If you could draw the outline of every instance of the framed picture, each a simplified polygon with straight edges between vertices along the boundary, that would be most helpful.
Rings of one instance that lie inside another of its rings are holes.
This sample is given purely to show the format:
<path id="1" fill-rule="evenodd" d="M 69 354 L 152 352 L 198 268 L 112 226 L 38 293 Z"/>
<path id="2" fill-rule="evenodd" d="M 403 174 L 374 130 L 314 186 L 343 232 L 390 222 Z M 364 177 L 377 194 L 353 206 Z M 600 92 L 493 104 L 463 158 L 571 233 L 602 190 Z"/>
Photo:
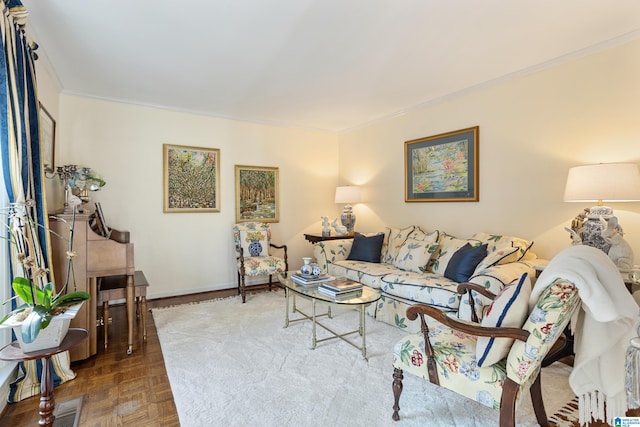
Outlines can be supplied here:
<path id="1" fill-rule="evenodd" d="M 478 158 L 479 126 L 469 128 L 405 142 L 405 202 L 428 202 L 479 201 L 479 162 Z"/>
<path id="2" fill-rule="evenodd" d="M 39 102 L 39 119 L 41 143 L 41 154 L 45 172 L 54 172 L 55 170 L 54 158 L 55 152 L 55 134 L 56 122 L 43 105 Z"/>
<path id="3" fill-rule="evenodd" d="M 191 212 L 220 212 L 220 149 L 173 145 L 163 144 L 164 203 L 163 208 L 164 213 Z"/>
<path id="4" fill-rule="evenodd" d="M 279 171 L 277 167 L 262 167 L 235 165 L 235 172 L 236 198 L 236 222 L 260 221 L 261 222 L 279 222 Z"/>

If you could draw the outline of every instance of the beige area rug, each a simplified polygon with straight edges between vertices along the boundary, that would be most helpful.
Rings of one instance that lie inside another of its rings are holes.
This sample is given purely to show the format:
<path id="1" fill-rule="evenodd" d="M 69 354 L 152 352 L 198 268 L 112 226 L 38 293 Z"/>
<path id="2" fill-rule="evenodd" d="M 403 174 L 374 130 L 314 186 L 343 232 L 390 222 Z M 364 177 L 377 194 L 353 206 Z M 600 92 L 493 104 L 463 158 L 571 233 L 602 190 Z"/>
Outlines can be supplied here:
<path id="1" fill-rule="evenodd" d="M 405 375 L 399 422 L 392 422 L 392 348 L 405 332 L 367 316 L 367 335 L 368 363 L 358 350 L 338 339 L 319 343 L 315 350 L 311 350 L 311 323 L 307 321 L 294 323 L 284 329 L 285 303 L 282 291 L 247 296 L 247 303 L 242 304 L 239 297 L 152 310 L 172 390 L 182 427 L 219 426 L 235 427 L 256 426 L 448 426 L 498 426 L 499 415 L 496 411 L 410 375 Z M 571 367 L 557 363 L 543 369 L 542 378 L 544 400 L 548 416 L 553 414 L 574 397 L 567 380 Z M 335 330 L 342 332 L 353 330 L 357 323 L 357 312 L 348 310 L 334 310 L 334 319 L 324 319 Z M 517 412 L 517 425 L 522 426 L 537 426 L 528 392 Z M 298 300 L 299 307 L 310 308 L 309 302 Z M 319 338 L 326 335 L 320 329 Z"/>

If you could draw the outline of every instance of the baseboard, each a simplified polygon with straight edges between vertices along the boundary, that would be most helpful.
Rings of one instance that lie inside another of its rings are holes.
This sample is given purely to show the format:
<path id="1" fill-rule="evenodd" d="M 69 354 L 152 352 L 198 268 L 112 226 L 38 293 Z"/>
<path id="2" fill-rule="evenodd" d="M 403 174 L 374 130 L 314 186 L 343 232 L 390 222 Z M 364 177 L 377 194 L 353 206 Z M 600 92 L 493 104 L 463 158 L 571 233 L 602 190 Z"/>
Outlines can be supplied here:
<path id="1" fill-rule="evenodd" d="M 7 365 L 0 369 L 0 414 L 3 414 L 6 408 L 9 395 L 10 387 L 10 383 L 16 379 L 17 373 L 17 363 L 7 363 Z"/>

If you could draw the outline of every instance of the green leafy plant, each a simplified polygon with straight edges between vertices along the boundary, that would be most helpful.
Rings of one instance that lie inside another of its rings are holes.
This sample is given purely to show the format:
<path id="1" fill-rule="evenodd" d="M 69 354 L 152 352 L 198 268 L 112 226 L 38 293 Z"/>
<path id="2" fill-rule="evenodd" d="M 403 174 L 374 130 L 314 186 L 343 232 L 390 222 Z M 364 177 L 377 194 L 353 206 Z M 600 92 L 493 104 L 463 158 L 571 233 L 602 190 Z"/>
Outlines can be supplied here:
<path id="1" fill-rule="evenodd" d="M 11 318 L 22 322 L 21 333 L 23 342 L 30 343 L 37 337 L 40 331 L 48 326 L 54 316 L 62 313 L 71 306 L 81 303 L 89 299 L 90 295 L 86 292 L 76 290 L 73 268 L 73 235 L 75 220 L 75 213 L 69 228 L 69 238 L 65 237 L 46 229 L 31 218 L 31 206 L 28 202 L 23 204 L 14 204 L 9 208 L 8 237 L 16 271 L 12 283 L 15 296 L 3 304 L 9 303 L 19 297 L 23 303 L 14 309 L 0 320 L 0 325 Z M 64 286 L 57 292 L 53 283 L 48 280 L 49 271 L 45 264 L 43 253 L 40 246 L 38 236 L 38 230 L 47 231 L 69 242 L 69 249 L 67 253 L 67 268 Z M 73 291 L 66 293 L 70 279 L 73 279 Z"/>

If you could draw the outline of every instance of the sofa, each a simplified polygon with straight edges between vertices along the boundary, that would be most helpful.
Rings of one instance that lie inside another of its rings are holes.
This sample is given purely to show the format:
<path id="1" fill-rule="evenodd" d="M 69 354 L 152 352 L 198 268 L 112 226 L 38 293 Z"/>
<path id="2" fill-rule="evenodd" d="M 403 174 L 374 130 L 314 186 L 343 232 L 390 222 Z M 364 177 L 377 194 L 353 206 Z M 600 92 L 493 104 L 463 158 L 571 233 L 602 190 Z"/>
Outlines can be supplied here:
<path id="1" fill-rule="evenodd" d="M 326 240 L 314 243 L 313 254 L 317 262 L 329 275 L 345 277 L 381 291 L 381 298 L 377 303 L 368 307 L 368 314 L 381 321 L 411 332 L 419 332 L 419 323 L 406 320 L 406 310 L 411 304 L 421 303 L 436 307 L 448 314 L 464 320 L 472 320 L 472 309 L 478 319 L 482 319 L 486 307 L 490 304 L 490 300 L 472 291 L 473 308 L 469 297 L 462 297 L 457 291 L 458 284 L 464 282 L 476 283 L 496 294 L 506 285 L 518 279 L 525 273 L 535 280 L 536 272 L 545 266 L 548 261 L 539 258 L 531 249 L 533 243 L 521 238 L 480 232 L 468 238 L 460 238 L 439 230 L 425 231 L 419 226 L 412 225 L 404 228 L 387 227 L 382 233 L 364 235 L 357 232 L 353 239 Z"/>

